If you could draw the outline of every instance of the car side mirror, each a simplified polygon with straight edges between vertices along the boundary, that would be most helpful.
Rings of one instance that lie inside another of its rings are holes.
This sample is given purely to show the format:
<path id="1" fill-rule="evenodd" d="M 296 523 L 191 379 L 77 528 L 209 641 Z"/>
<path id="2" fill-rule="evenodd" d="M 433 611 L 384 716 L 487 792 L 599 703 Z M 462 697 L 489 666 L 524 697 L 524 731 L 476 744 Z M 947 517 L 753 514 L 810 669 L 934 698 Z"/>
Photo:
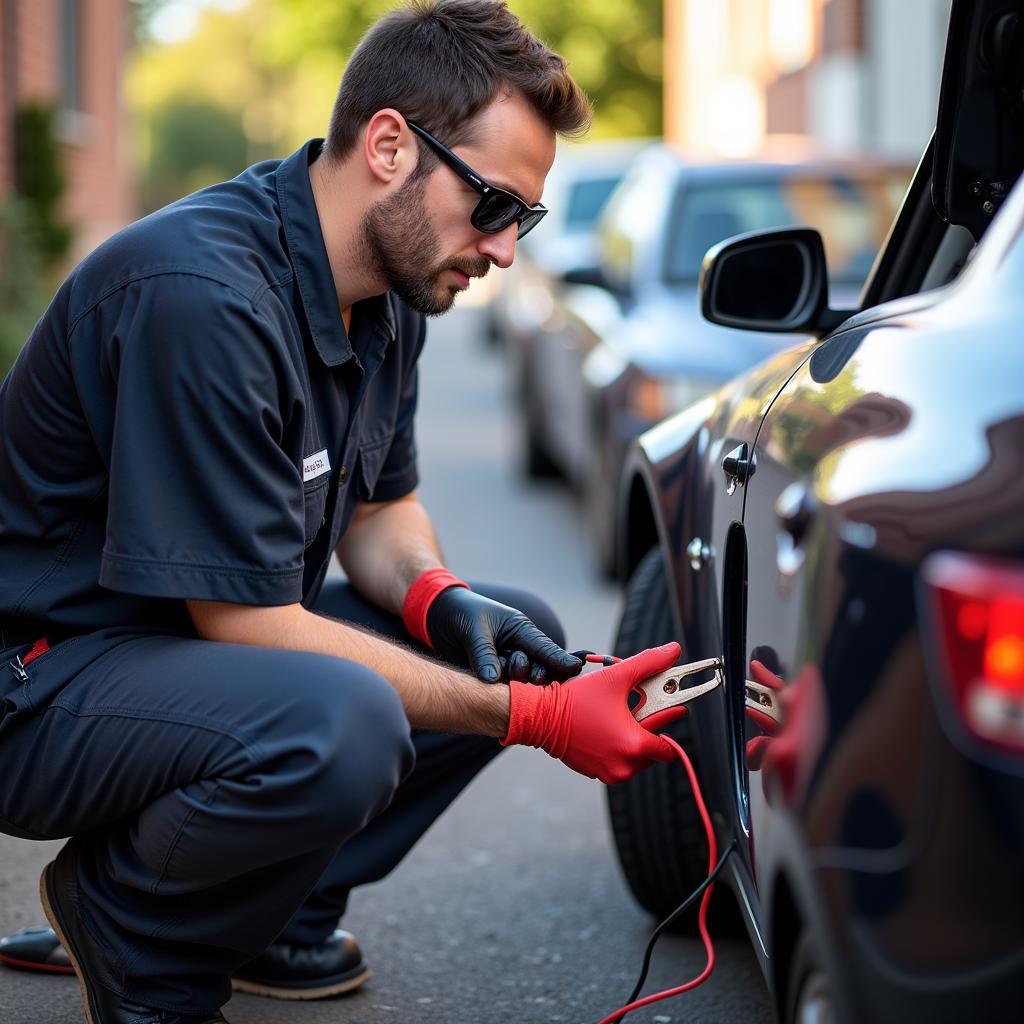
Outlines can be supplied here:
<path id="1" fill-rule="evenodd" d="M 833 310 L 828 307 L 828 276 L 824 249 L 820 234 L 812 228 L 795 227 L 745 233 L 722 241 L 708 251 L 703 260 L 699 284 L 702 314 L 710 322 L 732 328 L 767 332 L 827 334 L 852 314 L 854 310 Z"/>

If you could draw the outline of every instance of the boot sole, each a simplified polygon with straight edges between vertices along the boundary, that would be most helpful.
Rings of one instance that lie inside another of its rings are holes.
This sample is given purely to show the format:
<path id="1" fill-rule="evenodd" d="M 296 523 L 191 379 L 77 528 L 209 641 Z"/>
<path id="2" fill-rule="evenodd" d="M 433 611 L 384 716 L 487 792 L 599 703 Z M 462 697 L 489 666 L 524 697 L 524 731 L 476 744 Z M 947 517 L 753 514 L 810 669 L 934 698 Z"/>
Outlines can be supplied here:
<path id="1" fill-rule="evenodd" d="M 39 886 L 41 903 L 45 915 L 50 925 L 60 940 L 67 953 L 80 988 L 85 1017 L 87 1024 L 96 1024 L 91 1008 L 88 987 L 84 973 L 80 966 L 78 956 L 73 943 L 69 940 L 51 903 L 47 885 L 48 878 L 55 869 L 55 862 L 51 862 L 44 868 L 40 878 Z"/>
<path id="2" fill-rule="evenodd" d="M 233 990 L 264 997 L 296 1001 L 323 999 L 353 991 L 372 978 L 372 970 L 364 964 L 333 982 L 315 987 L 284 987 L 233 977 L 231 981 Z"/>

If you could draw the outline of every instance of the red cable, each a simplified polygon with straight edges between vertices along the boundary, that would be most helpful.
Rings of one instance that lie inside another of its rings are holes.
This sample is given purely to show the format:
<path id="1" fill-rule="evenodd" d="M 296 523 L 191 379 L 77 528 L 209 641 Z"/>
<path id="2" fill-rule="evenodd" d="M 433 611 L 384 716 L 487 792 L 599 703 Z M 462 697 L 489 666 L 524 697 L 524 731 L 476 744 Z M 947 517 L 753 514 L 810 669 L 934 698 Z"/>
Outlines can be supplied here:
<path id="1" fill-rule="evenodd" d="M 662 1000 L 679 995 L 702 984 L 711 975 L 715 961 L 714 948 L 707 927 L 707 911 L 714 888 L 713 882 L 705 891 L 699 908 L 698 925 L 707 956 L 706 966 L 698 976 L 685 984 L 644 997 L 624 1006 L 602 1019 L 598 1024 L 614 1024 L 622 1019 L 629 1012 Z M 683 749 L 672 737 L 662 736 L 673 747 L 685 767 L 708 841 L 709 851 L 708 874 L 712 871 L 717 860 L 717 845 L 713 828 L 692 763 Z"/>
<path id="2" fill-rule="evenodd" d="M 685 984 L 644 997 L 624 1006 L 602 1019 L 598 1024 L 615 1024 L 633 1010 L 679 995 L 695 988 L 707 980 L 714 968 L 715 958 L 714 948 L 707 927 L 707 914 L 715 883 L 711 883 L 705 891 L 698 911 L 698 927 L 705 948 L 707 959 L 705 967 L 698 976 Z M 709 814 L 691 761 L 683 748 L 671 737 L 662 734 L 662 738 L 671 745 L 682 762 L 687 773 L 694 797 L 705 831 L 709 849 L 708 875 L 712 873 L 718 858 L 716 838 Z M 623 660 L 613 656 L 580 651 L 588 663 L 608 665 Z"/>

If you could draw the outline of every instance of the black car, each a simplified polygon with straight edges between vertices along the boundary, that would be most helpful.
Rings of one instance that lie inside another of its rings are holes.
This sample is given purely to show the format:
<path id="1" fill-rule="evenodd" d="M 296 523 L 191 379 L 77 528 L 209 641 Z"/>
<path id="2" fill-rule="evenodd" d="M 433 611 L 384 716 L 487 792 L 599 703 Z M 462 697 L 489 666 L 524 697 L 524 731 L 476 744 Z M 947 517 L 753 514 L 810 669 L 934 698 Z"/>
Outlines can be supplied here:
<path id="1" fill-rule="evenodd" d="M 717 324 L 814 334 L 648 432 L 632 453 L 622 494 L 623 542 L 632 571 L 617 641 L 618 655 L 679 638 L 686 660 L 722 657 L 726 684 L 694 703 L 687 719 L 673 727 L 694 757 L 722 849 L 736 845 L 724 871 L 782 1021 L 978 1022 L 1024 1020 L 1024 185 L 1013 186 L 1024 166 L 1024 2 L 953 0 L 936 131 L 854 312 L 829 308 L 822 239 L 804 227 L 756 233 L 724 241 L 707 255 L 702 282 L 703 311 Z M 667 913 L 706 876 L 708 849 L 680 766 L 660 765 L 609 791 L 610 814 L 623 869 L 638 901 L 657 914 Z"/>
<path id="2" fill-rule="evenodd" d="M 566 268 L 567 287 L 553 290 L 547 303 L 534 294 L 535 329 L 520 334 L 509 348 L 514 361 L 527 468 L 534 476 L 555 469 L 581 493 L 597 564 L 608 576 L 616 573 L 615 495 L 628 445 L 646 429 L 794 341 L 776 333 L 729 330 L 701 319 L 697 282 L 704 253 L 719 240 L 740 232 L 787 224 L 799 219 L 826 234 L 833 297 L 855 301 L 913 170 L 903 162 L 862 157 L 829 158 L 808 152 L 747 160 L 698 160 L 668 145 L 651 145 L 637 156 L 600 217 L 591 264 Z"/>

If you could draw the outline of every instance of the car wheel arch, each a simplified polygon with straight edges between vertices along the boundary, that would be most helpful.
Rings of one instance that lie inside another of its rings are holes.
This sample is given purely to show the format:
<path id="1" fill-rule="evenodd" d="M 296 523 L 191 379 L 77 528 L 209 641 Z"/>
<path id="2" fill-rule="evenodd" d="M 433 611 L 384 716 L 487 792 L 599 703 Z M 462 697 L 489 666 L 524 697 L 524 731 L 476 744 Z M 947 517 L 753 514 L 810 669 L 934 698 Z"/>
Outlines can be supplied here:
<path id="1" fill-rule="evenodd" d="M 661 546 L 661 537 L 654 502 L 647 483 L 641 474 L 635 473 L 629 483 L 628 487 L 624 514 L 620 523 L 617 565 L 617 576 L 622 583 L 628 580 L 650 548 Z"/>

